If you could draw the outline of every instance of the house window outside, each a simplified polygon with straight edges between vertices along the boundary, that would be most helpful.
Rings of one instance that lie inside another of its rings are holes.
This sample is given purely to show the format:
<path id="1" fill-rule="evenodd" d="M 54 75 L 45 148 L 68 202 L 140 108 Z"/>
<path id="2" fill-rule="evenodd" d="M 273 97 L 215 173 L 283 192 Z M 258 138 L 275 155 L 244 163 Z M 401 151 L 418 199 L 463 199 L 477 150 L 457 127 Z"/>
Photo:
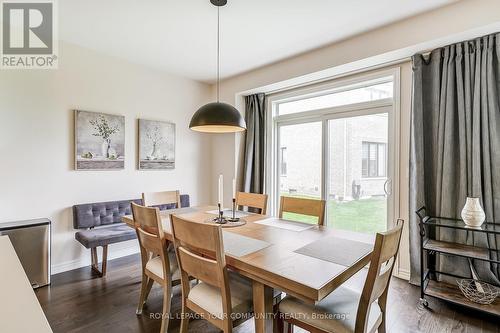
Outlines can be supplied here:
<path id="1" fill-rule="evenodd" d="M 287 147 L 281 147 L 280 150 L 280 175 L 282 176 L 286 176 L 287 174 Z"/>
<path id="2" fill-rule="evenodd" d="M 364 141 L 362 144 L 362 178 L 386 177 L 386 143 L 368 142 Z"/>

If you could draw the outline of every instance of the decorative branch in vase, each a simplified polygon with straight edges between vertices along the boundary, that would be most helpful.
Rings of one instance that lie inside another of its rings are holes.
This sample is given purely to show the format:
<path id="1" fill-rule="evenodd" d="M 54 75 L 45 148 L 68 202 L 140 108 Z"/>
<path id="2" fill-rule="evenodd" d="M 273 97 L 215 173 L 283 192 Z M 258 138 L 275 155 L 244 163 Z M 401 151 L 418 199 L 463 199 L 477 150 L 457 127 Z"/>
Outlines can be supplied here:
<path id="1" fill-rule="evenodd" d="M 159 146 L 165 139 L 162 135 L 159 126 L 155 126 L 154 129 L 153 129 L 146 134 L 147 138 L 151 141 L 152 149 L 151 153 L 149 156 L 150 159 L 153 160 L 159 159 Z"/>
<path id="2" fill-rule="evenodd" d="M 96 119 L 89 120 L 90 124 L 93 126 L 96 132 L 91 135 L 99 137 L 103 139 L 102 147 L 101 145 L 102 157 L 110 159 L 115 159 L 118 157 L 111 147 L 111 136 L 119 131 L 118 125 L 111 127 L 107 120 L 103 115 L 99 115 Z"/>

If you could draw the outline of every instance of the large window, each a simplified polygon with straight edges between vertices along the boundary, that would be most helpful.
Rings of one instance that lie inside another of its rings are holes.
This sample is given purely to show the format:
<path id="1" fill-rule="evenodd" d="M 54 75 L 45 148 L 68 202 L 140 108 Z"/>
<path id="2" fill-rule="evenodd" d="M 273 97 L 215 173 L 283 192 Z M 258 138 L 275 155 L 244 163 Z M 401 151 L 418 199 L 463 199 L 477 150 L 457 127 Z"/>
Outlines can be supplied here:
<path id="1" fill-rule="evenodd" d="M 382 231 L 387 229 L 389 195 L 387 191 L 389 152 L 389 133 L 390 115 L 392 110 L 393 76 L 386 76 L 370 81 L 358 82 L 352 85 L 307 92 L 301 95 L 299 90 L 296 94 L 289 93 L 271 98 L 270 102 L 273 109 L 271 149 L 274 168 L 271 187 L 274 210 L 278 210 L 280 196 L 290 196 L 306 198 L 321 198 L 327 201 L 327 212 L 326 223 L 336 228 L 369 233 Z M 314 223 L 316 218 L 294 214 L 284 214 L 285 218 Z"/>
<path id="2" fill-rule="evenodd" d="M 362 177 L 366 178 L 375 177 L 386 177 L 386 143 L 368 142 L 364 141 L 362 144 Z"/>

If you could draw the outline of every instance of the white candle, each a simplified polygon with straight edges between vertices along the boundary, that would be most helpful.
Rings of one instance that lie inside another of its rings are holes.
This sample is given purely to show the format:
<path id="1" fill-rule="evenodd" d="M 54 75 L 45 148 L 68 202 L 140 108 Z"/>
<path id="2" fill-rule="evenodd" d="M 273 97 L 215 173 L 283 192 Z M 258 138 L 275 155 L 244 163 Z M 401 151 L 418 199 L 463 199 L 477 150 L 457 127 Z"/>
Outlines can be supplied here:
<path id="1" fill-rule="evenodd" d="M 235 199 L 236 197 L 236 181 L 233 177 L 232 188 L 232 192 L 233 190 L 232 195 L 233 195 L 232 198 Z"/>
<path id="2" fill-rule="evenodd" d="M 222 173 L 219 177 L 218 192 L 218 203 L 220 206 L 222 210 L 223 208 L 223 177 Z"/>

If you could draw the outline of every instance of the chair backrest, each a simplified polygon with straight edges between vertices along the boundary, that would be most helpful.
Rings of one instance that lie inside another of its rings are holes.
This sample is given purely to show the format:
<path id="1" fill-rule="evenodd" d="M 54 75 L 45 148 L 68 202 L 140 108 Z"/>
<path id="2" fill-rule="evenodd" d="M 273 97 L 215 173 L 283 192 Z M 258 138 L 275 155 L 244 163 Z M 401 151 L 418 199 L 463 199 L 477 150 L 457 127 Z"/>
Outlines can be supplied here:
<path id="1" fill-rule="evenodd" d="M 180 192 L 178 190 L 174 191 L 152 192 L 146 193 L 142 193 L 143 205 L 148 207 L 155 206 L 160 206 L 172 204 L 176 204 L 176 208 L 180 208 L 181 206 Z"/>
<path id="2" fill-rule="evenodd" d="M 123 224 L 122 217 L 131 214 L 131 202 L 143 205 L 143 199 L 136 199 L 132 200 L 125 200 L 102 202 L 73 205 L 73 225 L 75 229 L 86 229 L 96 227 L 111 225 L 116 223 Z M 180 197 L 180 207 L 190 207 L 190 197 L 186 194 L 182 194 Z M 162 210 L 179 207 L 177 202 L 173 203 L 161 205 L 152 205 L 157 206 Z"/>
<path id="3" fill-rule="evenodd" d="M 188 297 L 190 289 L 190 282 L 189 278 L 192 277 L 220 289 L 222 297 L 222 305 L 224 313 L 229 316 L 232 310 L 230 293 L 225 259 L 221 226 L 217 225 L 194 222 L 183 219 L 175 215 L 171 215 L 171 221 L 173 240 L 179 266 L 181 272 L 182 294 L 184 300 Z"/>
<path id="4" fill-rule="evenodd" d="M 374 248 L 371 259 L 370 265 L 358 308 L 356 320 L 355 332 L 366 332 L 370 310 L 372 303 L 378 300 L 379 305 L 382 311 L 385 312 L 387 297 L 387 293 L 391 276 L 398 252 L 399 248 L 404 220 L 398 219 L 395 227 L 387 232 L 377 233 Z"/>
<path id="5" fill-rule="evenodd" d="M 250 208 L 258 209 L 260 214 L 265 215 L 267 212 L 267 207 L 268 195 L 264 194 L 251 193 L 243 192 L 236 192 L 236 206 L 242 206 Z"/>
<path id="6" fill-rule="evenodd" d="M 325 207 L 325 200 L 299 198 L 282 196 L 280 200 L 279 217 L 283 219 L 283 213 L 286 212 L 312 216 L 316 216 L 318 219 L 318 225 L 324 225 Z"/>
<path id="7" fill-rule="evenodd" d="M 112 225 L 116 223 L 123 224 L 122 217 L 131 214 L 131 202 L 141 204 L 141 199 L 137 199 L 133 200 L 124 200 L 92 203 L 73 205 L 73 225 L 75 229 L 84 229 L 109 225 Z"/>
<path id="8" fill-rule="evenodd" d="M 167 252 L 167 241 L 164 236 L 159 209 L 157 207 L 151 208 L 132 203 L 132 212 L 141 252 L 141 256 L 143 267 L 144 267 L 152 255 L 159 255 L 162 259 L 164 274 L 163 276 L 170 277 L 170 267 L 169 258 Z"/>

